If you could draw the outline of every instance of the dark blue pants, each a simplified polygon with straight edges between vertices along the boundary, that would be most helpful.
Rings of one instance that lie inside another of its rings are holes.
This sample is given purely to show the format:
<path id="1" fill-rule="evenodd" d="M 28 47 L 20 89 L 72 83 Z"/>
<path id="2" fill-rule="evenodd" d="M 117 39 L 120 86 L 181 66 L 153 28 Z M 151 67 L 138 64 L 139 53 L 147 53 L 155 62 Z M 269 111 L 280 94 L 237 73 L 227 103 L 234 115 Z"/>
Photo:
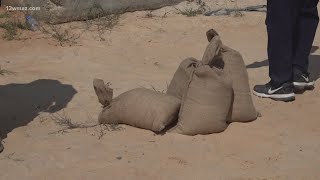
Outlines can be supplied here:
<path id="1" fill-rule="evenodd" d="M 269 76 L 274 83 L 279 84 L 292 81 L 293 73 L 297 70 L 306 73 L 308 72 L 309 56 L 312 46 L 319 20 L 317 5 L 320 0 L 267 0 L 267 18 L 266 20 L 268 36 L 268 47 L 269 69 Z"/>

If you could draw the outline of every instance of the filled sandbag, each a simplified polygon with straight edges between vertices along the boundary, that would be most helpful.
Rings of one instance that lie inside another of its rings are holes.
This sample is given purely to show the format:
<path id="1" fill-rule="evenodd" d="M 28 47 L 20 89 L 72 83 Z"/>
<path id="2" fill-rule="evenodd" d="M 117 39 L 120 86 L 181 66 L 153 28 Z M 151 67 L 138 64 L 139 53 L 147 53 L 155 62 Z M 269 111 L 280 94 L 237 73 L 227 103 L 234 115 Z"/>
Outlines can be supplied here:
<path id="1" fill-rule="evenodd" d="M 166 93 L 170 95 L 174 96 L 180 99 L 182 99 L 183 94 L 186 88 L 192 73 L 193 72 L 195 68 L 197 63 L 199 63 L 199 61 L 194 58 L 191 58 L 191 57 L 182 61 L 180 65 L 176 71 L 169 85 Z"/>
<path id="2" fill-rule="evenodd" d="M 125 124 L 140 128 L 151 130 L 155 132 L 160 132 L 168 125 L 177 119 L 179 111 L 180 105 L 180 100 L 175 97 L 151 90 L 143 88 L 138 88 L 126 92 L 113 99 L 111 103 L 104 108 L 100 114 L 98 119 L 100 124 Z"/>
<path id="3" fill-rule="evenodd" d="M 252 98 L 247 70 L 243 59 L 241 55 L 238 51 L 232 49 L 224 45 L 221 52 L 222 56 L 222 59 L 224 63 L 224 70 L 228 75 L 232 79 L 233 85 L 232 85 L 234 93 L 233 106 L 231 115 L 231 119 L 227 122 L 249 122 L 257 119 L 258 113 L 254 105 Z"/>
<path id="4" fill-rule="evenodd" d="M 234 93 L 232 109 L 231 113 L 231 117 L 227 122 L 248 122 L 257 119 L 258 114 L 254 106 L 251 93 L 249 84 L 249 80 L 247 70 L 243 58 L 239 52 L 224 45 L 222 45 L 220 51 L 218 55 L 214 56 L 212 52 L 216 52 L 217 39 L 220 39 L 218 34 L 215 30 L 211 29 L 206 34 L 209 42 L 210 42 L 204 54 L 202 61 L 207 62 L 211 59 L 213 60 L 209 63 L 214 66 L 222 68 L 227 75 L 232 81 L 233 93 Z"/>
<path id="5" fill-rule="evenodd" d="M 206 65 L 199 64 L 197 68 L 193 72 L 187 86 L 182 99 L 178 122 L 177 125 L 170 131 L 182 134 L 189 135 L 205 134 L 218 133 L 224 131 L 227 127 L 227 120 L 231 105 L 232 101 L 232 85 L 230 81 L 222 70 L 217 68 L 211 68 L 210 66 Z"/>

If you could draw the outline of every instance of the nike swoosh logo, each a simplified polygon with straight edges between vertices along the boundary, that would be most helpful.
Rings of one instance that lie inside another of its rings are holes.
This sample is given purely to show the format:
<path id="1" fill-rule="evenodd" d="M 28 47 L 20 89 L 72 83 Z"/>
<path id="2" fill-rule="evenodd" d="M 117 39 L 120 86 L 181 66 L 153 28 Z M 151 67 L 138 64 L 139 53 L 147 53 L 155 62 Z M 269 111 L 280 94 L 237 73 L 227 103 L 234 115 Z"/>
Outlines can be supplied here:
<path id="1" fill-rule="evenodd" d="M 309 82 L 309 78 L 304 76 L 302 76 L 305 81 Z"/>
<path id="2" fill-rule="evenodd" d="M 283 88 L 284 87 L 280 87 L 274 90 L 273 91 L 271 87 L 268 91 L 269 94 L 273 94 L 277 91 Z"/>

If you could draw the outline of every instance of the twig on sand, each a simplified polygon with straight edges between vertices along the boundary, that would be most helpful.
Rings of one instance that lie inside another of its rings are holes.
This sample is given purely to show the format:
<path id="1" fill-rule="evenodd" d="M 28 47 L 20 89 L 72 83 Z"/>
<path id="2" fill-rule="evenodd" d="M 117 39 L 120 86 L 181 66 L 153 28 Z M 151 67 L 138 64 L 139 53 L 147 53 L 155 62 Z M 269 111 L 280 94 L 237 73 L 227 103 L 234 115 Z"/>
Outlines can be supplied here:
<path id="1" fill-rule="evenodd" d="M 69 132 L 66 130 L 76 129 L 83 129 L 95 127 L 99 125 L 98 123 L 89 125 L 80 124 L 72 122 L 71 118 L 70 118 L 66 115 L 64 111 L 63 112 L 62 114 L 59 113 L 51 114 L 51 118 L 55 121 L 56 124 L 62 126 L 63 128 L 57 131 L 49 133 L 49 134 L 53 134 L 60 133 L 62 134 L 67 133 Z"/>
<path id="2" fill-rule="evenodd" d="M 99 129 L 95 129 L 96 135 L 97 135 L 99 140 L 103 138 L 104 135 L 106 135 L 106 131 L 110 132 L 115 131 L 120 131 L 124 129 L 123 127 L 119 126 L 119 124 L 101 124 L 100 126 L 99 124 Z"/>
<path id="3" fill-rule="evenodd" d="M 2 69 L 0 65 L 0 75 L 3 76 L 6 74 L 14 74 L 14 72 L 6 70 L 7 69 Z"/>
<path id="4" fill-rule="evenodd" d="M 12 153 L 7 155 L 6 158 L 6 159 L 12 160 L 17 162 L 21 162 L 25 160 L 19 158 L 15 158 L 13 157 L 15 153 L 15 152 Z M 3 159 L 0 159 L 1 160 L 5 159 L 5 158 L 1 158 Z"/>
<path id="5" fill-rule="evenodd" d="M 57 125 L 59 125 L 63 127 L 63 128 L 57 131 L 51 132 L 47 134 L 62 134 L 69 133 L 68 129 L 69 130 L 76 129 L 84 129 L 91 128 L 99 126 L 99 129 L 95 129 L 97 135 L 99 140 L 106 134 L 106 131 L 110 131 L 108 132 L 115 131 L 119 131 L 125 129 L 122 127 L 118 125 L 120 124 L 101 124 L 97 123 L 93 124 L 80 124 L 72 122 L 71 118 L 66 115 L 64 111 L 61 113 L 56 113 L 51 115 L 51 119 L 53 119 Z"/>

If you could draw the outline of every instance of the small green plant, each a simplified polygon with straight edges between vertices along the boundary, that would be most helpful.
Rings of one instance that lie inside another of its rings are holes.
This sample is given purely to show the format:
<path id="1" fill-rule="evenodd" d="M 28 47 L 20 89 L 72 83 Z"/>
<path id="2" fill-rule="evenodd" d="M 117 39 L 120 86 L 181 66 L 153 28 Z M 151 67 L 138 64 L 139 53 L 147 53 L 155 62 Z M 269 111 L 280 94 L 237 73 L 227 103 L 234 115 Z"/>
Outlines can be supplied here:
<path id="1" fill-rule="evenodd" d="M 67 42 L 70 42 L 75 43 L 75 39 L 79 38 L 74 35 L 71 35 L 68 30 L 59 30 L 55 29 L 53 35 L 52 33 L 52 37 L 56 39 L 60 44 L 61 45 L 62 45 Z"/>
<path id="2" fill-rule="evenodd" d="M 116 15 L 108 15 L 104 17 L 102 17 L 98 19 L 98 23 L 97 25 L 101 27 L 99 28 L 110 30 L 112 29 L 118 24 L 120 16 L 119 14 L 114 14 Z"/>
<path id="3" fill-rule="evenodd" d="M 7 72 L 8 71 L 4 69 L 0 69 L 0 75 L 2 75 L 2 76 L 6 74 Z"/>
<path id="4" fill-rule="evenodd" d="M 93 20 L 88 20 L 86 21 L 87 27 L 87 29 L 90 29 L 91 26 L 93 26 L 97 28 L 98 35 L 100 39 L 100 41 L 105 41 L 105 40 L 103 36 L 104 35 L 106 31 L 110 31 L 118 24 L 120 16 L 119 14 L 115 14 L 113 15 L 106 15 L 102 17 L 99 17 Z"/>
<path id="5" fill-rule="evenodd" d="M 207 8 L 209 8 L 203 0 L 187 0 L 188 3 L 194 2 L 199 6 L 198 8 L 194 8 L 190 7 L 191 8 L 186 8 L 183 10 L 175 8 L 175 9 L 179 11 L 179 14 L 186 15 L 184 16 L 191 17 L 196 16 L 202 14 L 206 11 Z"/>
<path id="6" fill-rule="evenodd" d="M 60 46 L 62 46 L 66 44 L 72 45 L 77 43 L 76 41 L 79 37 L 80 39 L 80 34 L 78 34 L 76 35 L 71 33 L 69 29 L 73 29 L 71 28 L 65 29 L 60 25 L 58 25 L 52 24 L 50 19 L 53 17 L 53 14 L 49 13 L 45 18 L 44 22 L 46 23 L 40 24 L 40 28 L 43 33 L 47 34 L 57 41 L 58 42 Z"/>
<path id="7" fill-rule="evenodd" d="M 46 27 L 42 26 L 41 28 L 44 33 L 51 35 L 52 39 L 53 37 L 62 47 L 65 44 L 76 44 L 76 40 L 81 37 L 80 36 L 80 35 L 71 34 L 69 30 L 65 29 L 62 29 L 61 26 L 57 25 L 49 25 Z"/>
<path id="8" fill-rule="evenodd" d="M 14 73 L 5 69 L 2 69 L 0 65 L 0 75 L 3 76 L 7 74 L 12 74 Z"/>
<path id="9" fill-rule="evenodd" d="M 10 20 L 0 24 L 0 28 L 5 29 L 5 32 L 3 36 L 1 37 L 9 41 L 12 40 L 17 39 L 15 38 L 19 35 L 18 33 L 18 29 L 24 29 L 22 30 L 28 29 L 27 25 L 26 24 L 21 22 L 18 20 Z"/>
<path id="10" fill-rule="evenodd" d="M 86 16 L 85 22 L 86 24 L 86 30 L 90 30 L 92 26 L 97 28 L 98 35 L 100 39 L 100 41 L 105 41 L 106 39 L 102 36 L 104 35 L 106 31 L 110 31 L 118 24 L 120 16 L 120 14 L 110 14 L 106 13 L 102 6 L 98 3 L 94 3 L 93 5 L 89 10 Z"/>
<path id="11" fill-rule="evenodd" d="M 10 14 L 6 12 L 7 13 L 1 14 L 0 13 L 0 18 L 9 18 L 10 16 Z"/>
<path id="12" fill-rule="evenodd" d="M 202 10 L 198 8 L 198 9 L 191 8 L 187 8 L 183 10 L 177 9 L 179 11 L 179 15 L 180 14 L 184 15 L 188 17 L 192 17 L 196 16 L 200 14 L 202 14 Z"/>
<path id="13" fill-rule="evenodd" d="M 245 15 L 240 11 L 235 11 L 234 13 L 234 17 L 243 17 Z"/>
<path id="14" fill-rule="evenodd" d="M 118 23 L 120 15 L 106 15 L 108 16 L 98 18 L 96 21 L 96 24 L 100 41 L 105 41 L 105 39 L 103 37 L 106 31 L 111 31 Z"/>
<path id="15" fill-rule="evenodd" d="M 154 16 L 152 13 L 152 11 L 147 11 L 145 15 L 145 18 L 153 18 Z"/>
<path id="16" fill-rule="evenodd" d="M 240 17 L 244 16 L 243 12 L 242 12 L 237 3 L 236 3 L 233 14 L 235 18 L 236 17 Z"/>

